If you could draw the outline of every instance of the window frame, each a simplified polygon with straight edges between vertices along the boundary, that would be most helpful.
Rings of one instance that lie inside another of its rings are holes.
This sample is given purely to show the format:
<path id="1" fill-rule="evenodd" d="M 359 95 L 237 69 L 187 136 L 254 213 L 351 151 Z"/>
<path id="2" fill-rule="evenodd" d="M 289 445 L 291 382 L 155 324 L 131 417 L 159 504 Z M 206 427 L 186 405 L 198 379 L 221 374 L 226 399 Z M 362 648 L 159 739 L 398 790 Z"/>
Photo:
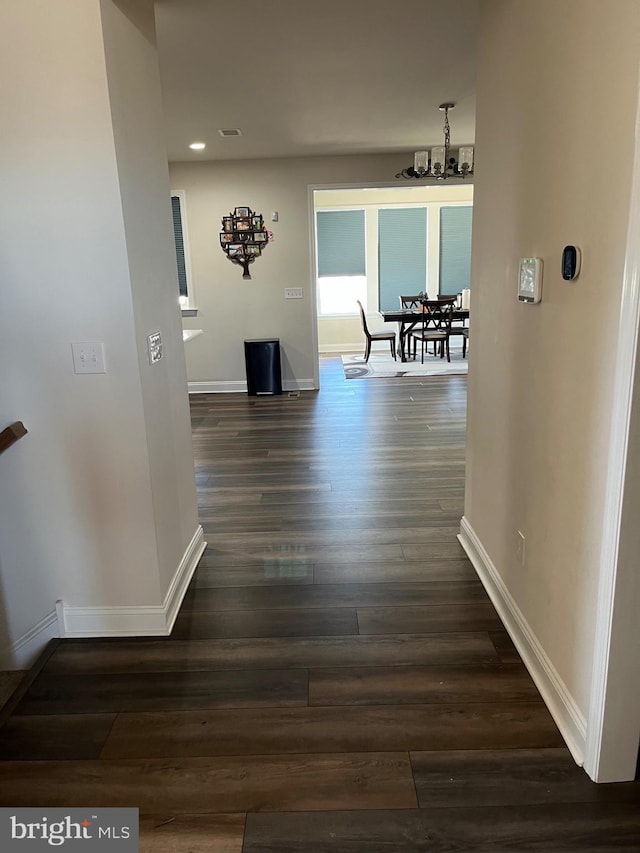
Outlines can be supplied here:
<path id="1" fill-rule="evenodd" d="M 316 309 L 318 318 L 339 319 L 352 319 L 359 316 L 357 304 L 351 312 L 325 313 L 321 311 L 321 278 L 318 274 L 319 261 L 318 242 L 317 213 L 330 212 L 362 211 L 364 216 L 364 248 L 365 270 L 364 274 L 365 284 L 365 301 L 369 302 L 369 254 L 368 223 L 368 210 L 361 205 L 333 205 L 314 207 L 315 261 L 315 271 Z M 360 276 L 335 276 L 332 278 L 355 278 Z M 368 306 L 365 304 L 365 312 Z"/>
<path id="2" fill-rule="evenodd" d="M 185 273 L 187 291 L 186 298 L 186 303 L 180 302 L 182 316 L 196 316 L 197 312 L 191 264 L 188 227 L 186 207 L 186 192 L 182 189 L 170 189 L 170 199 L 175 197 L 179 199 L 180 205 L 180 218 L 182 231 Z M 172 217 L 172 231 L 174 238 L 174 252 L 176 255 L 176 280 L 178 284 L 178 297 L 181 298 L 177 276 L 177 249 L 175 245 L 175 231 L 173 231 L 173 214 Z"/>

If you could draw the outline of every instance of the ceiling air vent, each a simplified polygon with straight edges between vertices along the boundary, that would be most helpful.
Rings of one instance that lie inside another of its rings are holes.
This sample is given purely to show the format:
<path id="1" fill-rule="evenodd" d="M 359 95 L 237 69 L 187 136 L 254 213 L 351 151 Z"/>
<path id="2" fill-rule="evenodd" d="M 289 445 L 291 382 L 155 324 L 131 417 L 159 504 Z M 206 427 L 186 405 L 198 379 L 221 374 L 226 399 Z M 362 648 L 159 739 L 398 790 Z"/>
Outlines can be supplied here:
<path id="1" fill-rule="evenodd" d="M 219 134 L 223 137 L 237 137 L 242 135 L 240 129 L 235 128 L 233 129 L 219 129 Z"/>

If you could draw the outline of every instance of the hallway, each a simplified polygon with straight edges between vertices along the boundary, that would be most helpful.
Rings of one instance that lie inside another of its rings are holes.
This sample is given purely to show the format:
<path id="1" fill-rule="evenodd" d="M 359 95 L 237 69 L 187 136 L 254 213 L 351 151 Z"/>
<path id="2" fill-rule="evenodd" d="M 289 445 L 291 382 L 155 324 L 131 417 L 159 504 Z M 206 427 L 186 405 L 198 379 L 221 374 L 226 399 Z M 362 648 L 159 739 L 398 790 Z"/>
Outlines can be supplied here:
<path id="1" fill-rule="evenodd" d="M 321 359 L 322 390 L 266 399 L 237 394 L 193 397 L 191 404 L 200 514 L 208 545 L 169 639 L 65 640 L 56 644 L 0 734 L 0 805 L 140 806 L 142 850 L 160 853 L 353 853 L 417 853 L 421 851 L 637 851 L 640 846 L 640 782 L 596 787 L 576 765 L 456 538 L 463 509 L 466 378 L 345 381 L 339 357 Z"/>

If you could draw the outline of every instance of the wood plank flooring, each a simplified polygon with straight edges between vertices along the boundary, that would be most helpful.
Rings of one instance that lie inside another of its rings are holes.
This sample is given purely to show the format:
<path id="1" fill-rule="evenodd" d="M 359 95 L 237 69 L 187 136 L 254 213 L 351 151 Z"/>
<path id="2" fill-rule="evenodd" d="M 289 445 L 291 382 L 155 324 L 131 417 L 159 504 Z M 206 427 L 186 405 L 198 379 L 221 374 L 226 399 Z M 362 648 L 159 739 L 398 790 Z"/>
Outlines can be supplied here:
<path id="1" fill-rule="evenodd" d="M 126 805 L 140 808 L 142 853 L 408 853 L 450 851 L 640 851 L 640 783 L 597 786 L 577 767 L 457 540 L 464 490 L 464 432 L 466 377 L 345 381 L 337 357 L 321 362 L 322 391 L 275 398 L 249 398 L 245 395 L 198 396 L 192 400 L 193 437 L 201 521 L 209 544 L 185 598 L 170 638 L 60 641 L 0 731 L 0 805 Z"/>

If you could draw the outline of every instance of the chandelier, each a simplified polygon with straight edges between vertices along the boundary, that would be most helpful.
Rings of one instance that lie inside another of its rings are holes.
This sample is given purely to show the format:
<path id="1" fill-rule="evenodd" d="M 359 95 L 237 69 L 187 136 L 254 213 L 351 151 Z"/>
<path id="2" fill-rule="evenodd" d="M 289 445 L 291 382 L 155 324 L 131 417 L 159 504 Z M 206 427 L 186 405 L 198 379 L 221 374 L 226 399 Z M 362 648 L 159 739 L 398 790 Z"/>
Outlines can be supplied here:
<path id="1" fill-rule="evenodd" d="M 448 114 L 454 107 L 456 103 L 448 102 L 440 105 L 439 109 L 444 112 L 444 146 L 434 146 L 430 151 L 424 150 L 415 152 L 413 166 L 408 166 L 396 175 L 396 178 L 416 179 L 425 178 L 434 178 L 438 180 L 445 180 L 451 177 L 466 177 L 473 174 L 473 160 L 474 150 L 472 146 L 466 146 L 460 147 L 457 158 L 453 156 L 450 147 L 450 128 Z"/>

